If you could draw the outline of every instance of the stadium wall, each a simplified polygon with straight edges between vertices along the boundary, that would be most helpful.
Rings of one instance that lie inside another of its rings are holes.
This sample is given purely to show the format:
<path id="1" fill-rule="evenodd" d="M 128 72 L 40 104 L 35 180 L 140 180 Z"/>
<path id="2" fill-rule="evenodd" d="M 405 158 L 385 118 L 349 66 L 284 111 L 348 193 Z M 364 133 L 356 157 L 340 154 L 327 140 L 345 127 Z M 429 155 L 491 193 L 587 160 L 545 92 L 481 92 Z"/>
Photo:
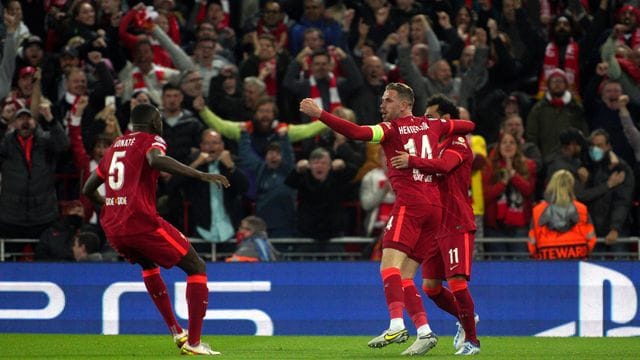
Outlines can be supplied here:
<path id="1" fill-rule="evenodd" d="M 254 264 L 208 263 L 210 298 L 204 329 L 205 334 L 304 335 L 375 335 L 388 325 L 387 312 L 380 285 L 378 263 L 368 262 L 282 262 Z M 476 262 L 470 288 L 476 300 L 476 308 L 481 317 L 479 335 L 566 336 L 640 336 L 640 320 L 636 285 L 640 283 L 640 262 L 536 262 Z M 145 291 L 138 268 L 124 263 L 1 263 L 0 268 L 0 332 L 47 333 L 161 334 L 166 332 L 165 326 Z M 187 308 L 183 295 L 186 287 L 185 278 L 180 270 L 162 271 L 179 318 L 186 326 Z M 455 320 L 426 300 L 427 312 L 433 329 L 440 335 L 452 335 L 455 330 Z"/>

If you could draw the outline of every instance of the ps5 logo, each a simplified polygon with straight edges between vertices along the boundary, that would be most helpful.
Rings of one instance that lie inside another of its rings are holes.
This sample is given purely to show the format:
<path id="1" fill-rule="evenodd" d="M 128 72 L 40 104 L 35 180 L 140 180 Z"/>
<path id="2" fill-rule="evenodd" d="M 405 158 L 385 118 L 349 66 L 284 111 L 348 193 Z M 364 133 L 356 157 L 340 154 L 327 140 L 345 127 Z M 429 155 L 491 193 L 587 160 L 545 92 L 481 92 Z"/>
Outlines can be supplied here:
<path id="1" fill-rule="evenodd" d="M 584 337 L 617 337 L 636 336 L 640 335 L 640 327 L 624 325 L 634 320 L 637 312 L 638 298 L 633 282 L 626 275 L 605 267 L 580 261 L 579 268 L 579 320 L 565 324 L 546 330 L 535 335 L 536 336 L 565 337 L 577 335 Z M 605 310 L 610 315 L 610 321 L 619 326 L 606 330 L 604 328 L 604 320 Z M 605 303 L 605 287 L 608 283 L 610 297 Z M 604 304 L 608 304 L 610 308 L 606 309 Z"/>

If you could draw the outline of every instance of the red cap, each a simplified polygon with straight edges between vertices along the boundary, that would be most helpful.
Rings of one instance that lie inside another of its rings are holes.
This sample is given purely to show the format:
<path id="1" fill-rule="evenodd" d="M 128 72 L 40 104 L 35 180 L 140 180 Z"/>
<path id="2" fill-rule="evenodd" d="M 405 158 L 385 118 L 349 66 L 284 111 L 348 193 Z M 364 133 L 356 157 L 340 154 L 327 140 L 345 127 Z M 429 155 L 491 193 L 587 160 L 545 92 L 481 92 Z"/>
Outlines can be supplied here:
<path id="1" fill-rule="evenodd" d="M 19 77 L 21 78 L 28 75 L 32 75 L 36 73 L 36 68 L 35 68 L 31 66 L 28 66 L 21 69 L 20 69 L 19 73 Z"/>

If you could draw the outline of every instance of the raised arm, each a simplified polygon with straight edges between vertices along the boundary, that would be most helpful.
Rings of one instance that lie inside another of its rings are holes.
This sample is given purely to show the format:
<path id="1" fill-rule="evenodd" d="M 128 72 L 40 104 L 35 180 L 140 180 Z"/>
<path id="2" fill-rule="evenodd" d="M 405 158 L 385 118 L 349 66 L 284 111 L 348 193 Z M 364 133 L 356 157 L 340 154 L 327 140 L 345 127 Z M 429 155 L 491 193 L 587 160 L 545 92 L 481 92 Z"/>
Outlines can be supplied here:
<path id="1" fill-rule="evenodd" d="M 323 110 L 315 103 L 313 99 L 308 98 L 301 100 L 300 107 L 300 111 L 313 118 L 320 118 L 321 121 L 334 130 L 350 139 L 368 141 L 374 140 L 374 132 L 372 128 L 373 127 L 357 125 L 349 121 L 336 116 Z"/>
<path id="2" fill-rule="evenodd" d="M 205 123 L 209 127 L 219 133 L 224 137 L 238 141 L 240 138 L 241 132 L 240 123 L 227 120 L 221 118 L 210 110 L 206 105 L 203 97 L 200 96 L 193 100 L 193 107 L 198 113 L 200 117 Z"/>
<path id="3" fill-rule="evenodd" d="M 290 142 L 296 142 L 305 139 L 313 137 L 323 132 L 328 127 L 321 121 L 311 121 L 313 122 L 302 124 L 290 124 L 288 127 L 288 133 Z"/>

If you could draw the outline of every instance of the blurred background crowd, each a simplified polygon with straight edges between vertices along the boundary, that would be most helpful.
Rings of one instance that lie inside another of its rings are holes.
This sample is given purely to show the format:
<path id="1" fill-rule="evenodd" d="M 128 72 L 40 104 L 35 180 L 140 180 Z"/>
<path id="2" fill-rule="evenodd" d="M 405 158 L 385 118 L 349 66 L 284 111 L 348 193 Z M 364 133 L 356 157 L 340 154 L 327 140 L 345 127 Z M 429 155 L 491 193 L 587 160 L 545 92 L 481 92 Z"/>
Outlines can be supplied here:
<path id="1" fill-rule="evenodd" d="M 252 214 L 264 220 L 268 237 L 313 237 L 317 251 L 333 250 L 327 239 L 348 235 L 377 237 L 383 229 L 395 199 L 387 180 L 384 156 L 377 145 L 351 141 L 298 112 L 299 101 L 310 96 L 326 110 L 359 124 L 378 124 L 380 98 L 388 82 L 405 82 L 413 88 L 416 96 L 414 115 L 424 114 L 426 99 L 435 94 L 446 94 L 462 108 L 461 116 L 477 123 L 470 141 L 474 156 L 471 197 L 479 228 L 477 236 L 523 238 L 521 243 L 485 243 L 485 252 L 527 251 L 527 237 L 535 204 L 545 198 L 545 188 L 555 171 L 566 170 L 572 175 L 575 198 L 585 204 L 603 251 L 631 251 L 630 245 L 616 240 L 640 233 L 638 177 L 640 169 L 640 13 L 637 0 L 265 0 L 134 0 L 2 0 L 0 87 L 0 238 L 36 238 L 34 259 L 73 259 L 77 252 L 97 253 L 107 249 L 97 221 L 97 209 L 81 195 L 79 189 L 114 139 L 130 130 L 129 113 L 136 104 L 151 103 L 161 110 L 169 155 L 197 169 L 226 175 L 233 186 L 223 191 L 212 185 L 163 174 L 159 184 L 158 211 L 188 236 L 234 245 L 240 220 Z"/>

